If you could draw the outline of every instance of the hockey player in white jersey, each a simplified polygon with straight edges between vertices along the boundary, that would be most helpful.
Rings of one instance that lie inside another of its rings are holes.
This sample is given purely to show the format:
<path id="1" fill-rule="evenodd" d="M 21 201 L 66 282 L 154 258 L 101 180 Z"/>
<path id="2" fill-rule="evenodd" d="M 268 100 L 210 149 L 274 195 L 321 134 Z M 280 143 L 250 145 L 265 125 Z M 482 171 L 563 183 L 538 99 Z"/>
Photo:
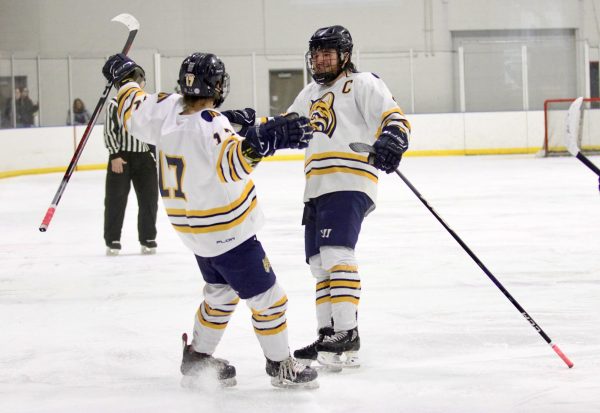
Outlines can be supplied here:
<path id="1" fill-rule="evenodd" d="M 354 252 L 364 217 L 375 208 L 379 169 L 389 173 L 398 167 L 402 155 L 408 148 L 410 126 L 402 111 L 381 79 L 373 73 L 358 73 L 351 60 L 353 44 L 349 31 L 340 25 L 318 29 L 311 38 L 306 58 L 307 67 L 315 80 L 302 90 L 288 110 L 309 118 L 315 133 L 306 150 L 304 169 L 306 180 L 304 196 L 305 207 L 304 214 L 306 260 L 316 281 L 316 307 L 318 338 L 315 342 L 294 352 L 295 357 L 310 364 L 314 359 L 337 370 L 344 366 L 359 366 L 357 351 L 360 347 L 357 313 L 361 290 L 361 284 Z M 363 142 L 374 146 L 377 154 L 368 157 L 354 153 L 348 146 L 353 142 Z"/>
<path id="2" fill-rule="evenodd" d="M 287 296 L 277 280 L 264 251 L 255 234 L 263 222 L 263 215 L 258 204 L 255 186 L 248 177 L 261 159 L 282 148 L 305 148 L 312 136 L 312 129 L 305 117 L 291 116 L 279 117 L 246 131 L 245 140 L 236 134 L 228 120 L 217 109 L 227 96 L 230 81 L 223 62 L 215 55 L 207 53 L 193 53 L 182 62 L 178 81 L 182 94 L 148 94 L 136 83 L 130 80 L 139 66 L 123 54 L 110 56 L 103 69 L 103 74 L 118 87 L 118 114 L 128 131 L 142 141 L 156 146 L 158 162 L 159 190 L 172 225 L 187 247 L 193 251 L 205 282 L 204 299 L 196 313 L 192 343 L 187 345 L 187 335 L 183 337 L 184 350 L 181 371 L 184 376 L 201 376 L 213 374 L 225 385 L 235 385 L 236 369 L 226 361 L 212 356 L 240 298 L 245 299 L 252 312 L 252 324 L 266 359 L 266 370 L 274 387 L 317 387 L 316 371 L 303 365 L 290 356 L 286 318 Z"/>

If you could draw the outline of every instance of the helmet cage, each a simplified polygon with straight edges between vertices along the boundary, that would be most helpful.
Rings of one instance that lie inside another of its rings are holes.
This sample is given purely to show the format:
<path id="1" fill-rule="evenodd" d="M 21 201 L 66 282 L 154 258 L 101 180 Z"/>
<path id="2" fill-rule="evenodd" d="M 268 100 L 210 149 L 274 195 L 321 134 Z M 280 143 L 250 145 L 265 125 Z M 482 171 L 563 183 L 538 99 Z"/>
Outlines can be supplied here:
<path id="1" fill-rule="evenodd" d="M 309 50 L 305 56 L 305 60 L 307 68 L 316 82 L 320 84 L 326 84 L 336 79 L 340 73 L 347 69 L 352 64 L 351 59 L 353 44 L 351 36 L 348 30 L 341 26 L 332 26 L 319 29 L 315 32 L 309 41 Z M 316 73 L 312 55 L 314 52 L 326 49 L 333 49 L 337 51 L 338 66 L 337 70 L 333 72 Z"/>

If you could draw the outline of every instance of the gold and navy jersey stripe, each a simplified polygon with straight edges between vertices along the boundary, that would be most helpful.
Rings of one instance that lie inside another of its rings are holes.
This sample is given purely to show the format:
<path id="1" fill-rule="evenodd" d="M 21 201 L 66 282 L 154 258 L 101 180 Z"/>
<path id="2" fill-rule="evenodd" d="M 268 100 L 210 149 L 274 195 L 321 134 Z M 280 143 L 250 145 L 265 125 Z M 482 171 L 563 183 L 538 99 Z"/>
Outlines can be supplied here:
<path id="1" fill-rule="evenodd" d="M 109 101 L 106 110 L 106 114 L 104 128 L 104 136 L 105 144 L 110 154 L 116 154 L 120 152 L 147 152 L 150 150 L 149 146 L 145 143 L 136 139 L 122 127 L 117 114 L 117 101 L 115 97 Z"/>
<path id="2" fill-rule="evenodd" d="M 141 101 L 145 100 L 147 96 L 145 92 L 140 88 L 138 84 L 134 82 L 130 82 L 120 88 L 117 97 L 117 112 L 122 124 L 127 131 L 128 127 L 127 123 L 130 118 L 132 113 L 137 107 Z"/>
<path id="3" fill-rule="evenodd" d="M 375 137 L 378 138 L 383 128 L 387 126 L 395 126 L 399 127 L 403 131 L 404 131 L 407 137 L 410 136 L 411 128 L 409 121 L 406 119 L 404 114 L 400 108 L 396 107 L 389 110 L 385 112 L 381 115 L 381 122 L 376 132 Z"/>
<path id="4" fill-rule="evenodd" d="M 307 179 L 319 175 L 323 175 L 335 173 L 340 173 L 351 174 L 363 177 L 377 183 L 378 179 L 375 168 L 368 164 L 368 156 L 342 152 L 324 152 L 310 156 L 305 163 L 305 174 Z"/>
<path id="5" fill-rule="evenodd" d="M 233 135 L 232 135 L 223 142 L 217 161 L 216 168 L 217 175 L 221 183 L 235 182 L 239 181 L 249 176 L 253 169 L 253 168 L 242 154 L 242 142 Z"/>
<path id="6" fill-rule="evenodd" d="M 231 211 L 227 212 L 225 210 L 204 216 L 201 215 L 212 210 L 198 211 L 194 211 L 188 216 L 186 211 L 186 215 L 181 223 L 177 223 L 175 218 L 183 216 L 181 215 L 170 215 L 172 225 L 177 231 L 182 233 L 197 234 L 208 233 L 228 230 L 243 223 L 257 205 L 257 198 L 253 186 L 252 189 L 239 203 L 239 205 L 232 207 Z M 218 216 L 222 219 L 213 219 Z M 238 201 L 234 201 L 233 205 Z"/>

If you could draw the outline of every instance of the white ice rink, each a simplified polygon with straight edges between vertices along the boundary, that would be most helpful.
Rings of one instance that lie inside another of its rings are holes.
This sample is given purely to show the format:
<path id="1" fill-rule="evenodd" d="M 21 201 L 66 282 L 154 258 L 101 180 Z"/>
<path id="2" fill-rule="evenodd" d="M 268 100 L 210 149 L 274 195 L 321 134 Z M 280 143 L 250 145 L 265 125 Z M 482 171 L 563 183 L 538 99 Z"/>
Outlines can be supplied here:
<path id="1" fill-rule="evenodd" d="M 395 174 L 381 178 L 379 208 L 366 219 L 357 249 L 363 288 L 359 315 L 363 367 L 336 375 L 321 375 L 318 391 L 288 391 L 272 388 L 264 371 L 264 360 L 250 322 L 250 309 L 240 304 L 215 355 L 226 358 L 236 366 L 238 385 L 230 389 L 187 390 L 180 387 L 181 332 L 190 331 L 204 285 L 192 254 L 180 242 L 159 205 L 158 255 L 141 257 L 136 235 L 136 201 L 132 195 L 125 222 L 122 256 L 106 258 L 102 236 L 105 171 L 75 172 L 47 233 L 37 230 L 63 174 L 28 176 L 0 180 L 0 412 L 89 413 L 124 412 L 312 412 L 402 412 L 419 413 L 514 412 L 575 413 L 600 412 L 600 197 L 596 176 L 573 157 L 545 159 L 528 156 L 405 158 L 400 168 L 435 209 L 462 238 L 544 330 L 576 364 L 570 370 Z M 308 344 L 315 338 L 314 283 L 304 262 L 301 220 L 303 180 L 302 162 L 273 162 L 260 164 L 254 178 L 268 223 L 258 235 L 289 298 L 288 323 L 292 349 Z"/>

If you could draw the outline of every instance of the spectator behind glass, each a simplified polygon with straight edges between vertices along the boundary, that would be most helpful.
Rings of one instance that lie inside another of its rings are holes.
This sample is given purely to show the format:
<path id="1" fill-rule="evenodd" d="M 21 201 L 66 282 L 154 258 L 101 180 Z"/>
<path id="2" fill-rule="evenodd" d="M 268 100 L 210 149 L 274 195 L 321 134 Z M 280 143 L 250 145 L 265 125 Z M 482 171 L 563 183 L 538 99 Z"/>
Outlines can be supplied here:
<path id="1" fill-rule="evenodd" d="M 16 125 L 13 124 L 13 108 L 12 103 L 13 97 L 15 101 L 15 105 L 20 98 L 21 92 L 19 88 L 15 88 L 14 92 L 14 96 L 10 96 L 5 99 L 2 120 L 2 128 L 12 128 Z"/>
<path id="2" fill-rule="evenodd" d="M 73 102 L 73 108 L 72 106 L 73 114 L 73 125 L 86 125 L 90 119 L 90 115 L 88 111 L 87 111 L 83 102 L 80 98 L 76 98 Z M 69 109 L 67 117 L 67 125 L 71 125 L 71 112 Z"/>
<path id="3" fill-rule="evenodd" d="M 24 87 L 22 90 L 19 97 L 17 99 L 18 93 L 15 94 L 16 117 L 17 121 L 17 127 L 30 127 L 34 126 L 34 115 L 38 110 L 39 107 L 38 104 L 34 104 L 29 95 L 28 88 Z"/>

